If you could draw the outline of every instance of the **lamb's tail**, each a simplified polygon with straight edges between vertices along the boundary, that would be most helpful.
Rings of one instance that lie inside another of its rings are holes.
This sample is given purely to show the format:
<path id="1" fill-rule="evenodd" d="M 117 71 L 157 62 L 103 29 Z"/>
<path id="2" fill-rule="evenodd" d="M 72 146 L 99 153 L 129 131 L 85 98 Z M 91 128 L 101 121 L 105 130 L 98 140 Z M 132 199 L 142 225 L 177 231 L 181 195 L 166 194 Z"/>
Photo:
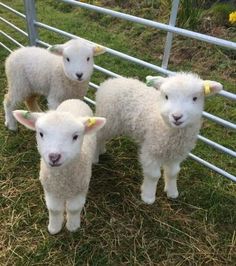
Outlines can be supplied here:
<path id="1" fill-rule="evenodd" d="M 42 111 L 38 104 L 38 100 L 37 102 L 38 96 L 36 95 L 32 95 L 28 97 L 27 97 L 25 101 L 25 103 L 27 107 L 30 110 L 28 111 L 37 112 L 42 112 Z"/>

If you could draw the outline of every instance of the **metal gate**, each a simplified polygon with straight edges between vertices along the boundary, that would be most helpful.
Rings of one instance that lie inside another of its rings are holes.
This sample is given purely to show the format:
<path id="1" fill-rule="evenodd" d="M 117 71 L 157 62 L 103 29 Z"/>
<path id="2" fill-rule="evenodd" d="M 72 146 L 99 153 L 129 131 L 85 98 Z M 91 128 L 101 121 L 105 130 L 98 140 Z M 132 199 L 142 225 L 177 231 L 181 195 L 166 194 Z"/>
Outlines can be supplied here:
<path id="1" fill-rule="evenodd" d="M 57 0 L 59 1 L 104 14 L 121 19 L 137 23 L 157 29 L 163 30 L 167 32 L 166 42 L 163 57 L 162 65 L 158 66 L 118 51 L 110 48 L 106 47 L 106 51 L 112 55 L 145 67 L 166 75 L 174 74 L 175 73 L 168 70 L 168 65 L 172 44 L 173 33 L 194 39 L 234 50 L 236 50 L 236 43 L 222 39 L 176 27 L 175 26 L 178 8 L 179 4 L 179 0 L 173 0 L 169 23 L 168 25 L 119 12 L 93 5 L 71 0 Z M 0 7 L 10 12 L 12 12 L 26 21 L 27 27 L 27 33 L 1 16 L 0 20 L 29 39 L 29 45 L 40 45 L 48 48 L 51 45 L 38 38 L 38 28 L 42 28 L 70 38 L 80 38 L 77 36 L 38 21 L 36 17 L 35 0 L 24 0 L 25 6 L 25 14 L 21 13 L 9 6 L 0 2 Z M 236 182 L 236 176 L 214 165 L 191 153 L 188 155 L 199 163 L 224 176 Z M 217 143 L 200 135 L 199 134 L 198 139 L 206 144 L 211 146 L 218 151 L 229 155 L 235 158 L 236 156 L 236 152 Z M 204 111 L 202 116 L 226 128 L 236 130 L 236 124 Z M 115 77 L 119 77 L 120 75 L 97 65 L 93 68 L 109 76 Z M 236 94 L 231 93 L 224 90 L 219 93 L 220 95 L 234 101 L 236 100 Z M 1 34 L 16 45 L 22 47 L 23 45 L 6 33 L 7 32 L 0 31 Z M 95 105 L 97 103 L 85 96 L 85 100 L 90 103 Z M 90 81 L 90 87 L 97 89 L 100 87 Z M 12 50 L 4 44 L 0 42 L 0 45 L 10 52 Z"/>

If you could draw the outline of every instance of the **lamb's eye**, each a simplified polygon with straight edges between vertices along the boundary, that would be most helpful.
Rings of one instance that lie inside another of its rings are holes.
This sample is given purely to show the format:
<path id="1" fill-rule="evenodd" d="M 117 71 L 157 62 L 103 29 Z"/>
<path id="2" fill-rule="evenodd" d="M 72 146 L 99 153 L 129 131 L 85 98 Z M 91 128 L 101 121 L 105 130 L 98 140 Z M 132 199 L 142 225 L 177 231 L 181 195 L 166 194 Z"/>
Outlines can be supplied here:
<path id="1" fill-rule="evenodd" d="M 193 97 L 193 98 L 194 103 L 197 99 L 197 97 Z"/>
<path id="2" fill-rule="evenodd" d="M 78 139 L 78 135 L 74 135 L 73 138 L 74 142 L 75 141 Z"/>
<path id="3" fill-rule="evenodd" d="M 90 57 L 87 57 L 87 63 L 90 59 Z"/>
<path id="4" fill-rule="evenodd" d="M 168 95 L 165 95 L 165 99 L 168 100 Z"/>
<path id="5" fill-rule="evenodd" d="M 42 132 L 39 132 L 40 137 L 43 138 L 43 136 L 44 136 Z"/>
<path id="6" fill-rule="evenodd" d="M 66 60 L 69 62 L 70 62 L 70 60 L 67 56 Z"/>

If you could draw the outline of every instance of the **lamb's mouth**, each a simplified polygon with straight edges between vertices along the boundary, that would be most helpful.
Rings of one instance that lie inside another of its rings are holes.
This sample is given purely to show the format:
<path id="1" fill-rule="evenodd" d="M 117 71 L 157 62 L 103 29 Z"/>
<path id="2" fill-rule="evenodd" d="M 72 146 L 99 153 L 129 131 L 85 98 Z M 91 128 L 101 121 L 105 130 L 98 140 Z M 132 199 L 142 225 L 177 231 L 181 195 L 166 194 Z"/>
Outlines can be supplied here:
<path id="1" fill-rule="evenodd" d="M 54 164 L 50 163 L 48 164 L 52 167 L 58 167 L 62 165 L 62 163 Z"/>
<path id="2" fill-rule="evenodd" d="M 182 121 L 172 121 L 172 123 L 175 127 L 179 127 L 185 123 Z"/>
<path id="3" fill-rule="evenodd" d="M 175 121 L 174 124 L 178 126 L 184 123 L 180 121 Z"/>

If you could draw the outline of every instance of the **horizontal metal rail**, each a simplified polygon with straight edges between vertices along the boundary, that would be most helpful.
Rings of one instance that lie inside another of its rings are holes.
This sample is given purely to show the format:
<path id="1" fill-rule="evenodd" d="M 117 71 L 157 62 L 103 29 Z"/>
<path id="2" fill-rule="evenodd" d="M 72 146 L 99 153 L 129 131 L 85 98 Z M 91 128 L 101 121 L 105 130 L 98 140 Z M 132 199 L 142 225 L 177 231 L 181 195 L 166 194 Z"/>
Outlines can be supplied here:
<path id="1" fill-rule="evenodd" d="M 36 38 L 36 43 L 48 48 L 48 47 L 52 46 L 47 43 L 41 40 L 37 39 Z"/>
<path id="2" fill-rule="evenodd" d="M 215 122 L 216 123 L 228 128 L 233 129 L 235 130 L 236 128 L 236 124 L 234 124 L 230 122 L 218 117 L 211 114 L 207 112 L 203 111 L 203 117 L 204 117 L 210 120 Z"/>
<path id="3" fill-rule="evenodd" d="M 122 76 L 111 71 L 97 65 L 94 65 L 94 68 L 99 71 L 105 74 L 116 78 L 121 77 L 122 77 Z"/>
<path id="4" fill-rule="evenodd" d="M 1 42 L 0 41 L 0 45 L 6 49 L 7 51 L 11 53 L 13 51 L 11 49 L 6 46 L 6 45 Z"/>
<path id="5" fill-rule="evenodd" d="M 96 102 L 87 97 L 84 97 L 84 99 L 85 101 L 94 105 L 96 105 Z"/>
<path id="6" fill-rule="evenodd" d="M 8 21 L 2 17 L 0 17 L 0 20 L 7 24 L 9 26 L 13 28 L 17 31 L 24 35 L 24 36 L 28 37 L 28 34 L 24 31 Z"/>
<path id="7" fill-rule="evenodd" d="M 4 36 L 20 47 L 25 47 L 9 35 L 4 32 L 0 30 L 0 34 L 4 35 Z"/>
<path id="8" fill-rule="evenodd" d="M 104 8 L 97 6 L 84 3 L 72 0 L 59 0 L 59 1 L 78 6 L 82 8 L 88 9 L 94 11 L 108 15 L 122 19 L 152 27 L 158 29 L 163 30 L 168 32 L 172 32 L 177 34 L 195 39 L 209 43 L 228 48 L 236 50 L 236 43 L 218 38 L 211 36 L 206 35 L 191 31 L 165 24 L 134 16 L 119 12 Z"/>
<path id="9" fill-rule="evenodd" d="M 0 2 L 0 6 L 1 6 L 8 10 L 9 11 L 10 11 L 19 16 L 25 19 L 27 17 L 22 13 L 21 13 L 18 11 L 12 8 L 5 4 L 1 3 Z"/>
<path id="10" fill-rule="evenodd" d="M 231 100 L 232 100 L 236 101 L 236 94 L 223 90 L 218 93 L 218 94 L 227 98 Z"/>
<path id="11" fill-rule="evenodd" d="M 231 156 L 236 157 L 236 152 L 221 145 L 204 137 L 200 135 L 198 135 L 198 139 L 211 146 Z"/>
<path id="12" fill-rule="evenodd" d="M 173 75 L 176 73 L 163 68 L 147 62 L 128 55 L 109 48 L 107 47 L 105 47 L 107 52 L 118 57 L 125 59 L 132 62 L 151 69 L 155 71 L 159 72 L 166 75 Z M 94 43 L 90 41 L 79 37 L 73 34 L 71 34 L 62 30 L 59 29 L 40 22 L 35 22 L 35 25 L 42 28 L 55 32 L 67 37 L 72 38 L 76 38 L 85 40 L 93 44 L 95 44 Z M 220 95 L 228 98 L 234 100 L 236 100 L 236 95 L 232 93 L 223 90 L 218 94 Z M 39 40 L 37 40 L 37 43 L 42 44 L 43 44 L 43 42 Z"/>
<path id="13" fill-rule="evenodd" d="M 231 174 L 230 174 L 224 170 L 210 163 L 195 155 L 191 153 L 189 155 L 190 159 L 191 158 L 205 166 L 222 175 L 235 182 L 236 182 L 236 176 L 235 176 Z"/>
<path id="14" fill-rule="evenodd" d="M 107 52 L 111 54 L 119 57 L 146 67 L 167 75 L 175 74 L 174 73 L 174 72 L 166 70 L 153 64 L 147 62 L 136 58 L 117 51 L 109 48 L 107 47 L 105 47 Z M 55 32 L 67 37 L 71 38 L 75 38 L 82 39 L 94 44 L 94 43 L 90 41 L 79 37 L 73 34 L 63 31 L 59 29 L 40 22 L 35 22 L 34 24 L 39 27 Z"/>

